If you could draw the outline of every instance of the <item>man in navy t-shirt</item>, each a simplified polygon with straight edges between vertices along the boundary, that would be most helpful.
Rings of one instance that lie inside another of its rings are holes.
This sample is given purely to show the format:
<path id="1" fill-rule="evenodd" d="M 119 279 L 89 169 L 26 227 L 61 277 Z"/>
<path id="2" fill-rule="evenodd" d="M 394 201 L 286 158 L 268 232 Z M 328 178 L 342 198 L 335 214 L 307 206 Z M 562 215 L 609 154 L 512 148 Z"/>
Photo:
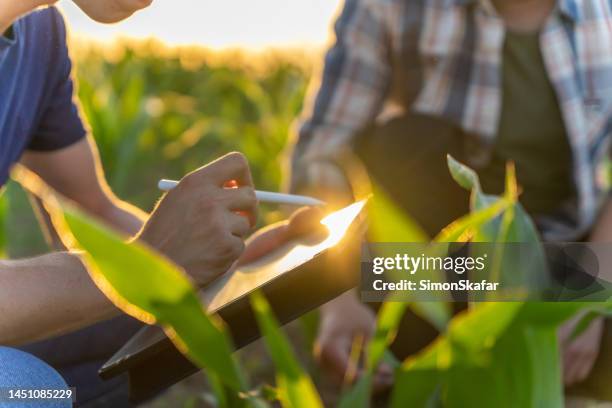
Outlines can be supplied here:
<path id="1" fill-rule="evenodd" d="M 63 19 L 50 0 L 0 0 L 0 187 L 7 181 L 11 167 L 19 163 L 30 169 L 52 188 L 115 228 L 144 242 L 163 253 L 184 269 L 199 284 L 205 284 L 227 270 L 243 251 L 245 237 L 251 226 L 245 213 L 254 214 L 257 206 L 247 160 L 239 153 L 232 153 L 187 175 L 176 189 L 164 196 L 150 216 L 115 197 L 105 182 L 93 140 L 88 134 L 74 97 L 74 87 Z M 104 384 L 95 376 L 99 366 L 138 328 L 138 323 L 122 315 L 91 281 L 77 255 L 69 252 L 58 252 L 27 260 L 0 260 L 0 346 L 19 346 L 54 366 L 71 386 L 76 386 L 78 404 L 89 402 L 103 395 L 107 398 L 117 384 Z M 73 0 L 94 20 L 107 23 L 121 20 L 149 4 L 152 0 Z M 128 403 L 122 398 L 105 401 L 104 406 L 118 407 Z M 223 188 L 231 180 L 237 180 L 240 188 Z M 1 355 L 7 348 L 0 347 L 0 361 L 10 361 Z M 3 378 L 11 378 L 10 373 L 3 372 Z"/>

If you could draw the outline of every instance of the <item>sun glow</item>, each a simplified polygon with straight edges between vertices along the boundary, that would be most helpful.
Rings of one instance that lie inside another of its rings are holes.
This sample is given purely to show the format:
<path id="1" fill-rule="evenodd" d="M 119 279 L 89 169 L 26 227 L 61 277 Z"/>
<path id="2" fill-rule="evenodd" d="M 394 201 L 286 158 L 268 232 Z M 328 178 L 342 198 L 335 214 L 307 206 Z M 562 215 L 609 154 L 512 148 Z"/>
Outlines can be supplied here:
<path id="1" fill-rule="evenodd" d="M 222 1 L 202 0 L 155 0 L 149 8 L 137 13 L 126 21 L 112 25 L 97 24 L 88 19 L 74 4 L 71 0 L 61 0 L 60 4 L 71 26 L 73 35 L 79 38 L 85 37 L 106 41 L 122 37 L 146 38 L 155 37 L 170 45 L 182 45 L 197 44 L 216 49 L 223 48 L 239 48 L 262 49 L 271 47 L 286 48 L 320 47 L 326 42 L 335 11 L 340 4 L 340 0 L 310 0 L 297 2 L 282 0 L 259 0 L 255 2 L 246 0 L 226 0 Z"/>
<path id="2" fill-rule="evenodd" d="M 308 237 L 297 239 L 282 246 L 271 253 L 251 263 L 241 266 L 218 279 L 208 286 L 203 292 L 203 301 L 207 304 L 209 312 L 213 312 L 229 301 L 245 295 L 255 288 L 262 286 L 276 277 L 301 265 L 311 260 L 322 252 L 335 246 L 345 237 L 349 229 L 364 208 L 366 200 L 352 204 L 328 215 L 320 221 L 327 227 L 329 234 L 322 240 L 310 241 Z"/>

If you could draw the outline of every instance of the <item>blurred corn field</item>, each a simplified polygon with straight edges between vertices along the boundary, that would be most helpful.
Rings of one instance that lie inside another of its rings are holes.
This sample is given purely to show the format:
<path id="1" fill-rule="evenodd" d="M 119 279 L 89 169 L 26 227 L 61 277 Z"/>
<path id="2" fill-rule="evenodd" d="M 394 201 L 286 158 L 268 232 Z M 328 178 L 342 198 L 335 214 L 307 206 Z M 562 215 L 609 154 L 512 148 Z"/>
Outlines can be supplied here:
<path id="1" fill-rule="evenodd" d="M 72 49 L 81 106 L 98 146 L 108 181 L 118 196 L 150 211 L 160 193 L 155 189 L 159 178 L 177 178 L 227 152 L 236 150 L 245 153 L 250 161 L 256 186 L 260 189 L 277 190 L 281 186 L 284 154 L 291 127 L 301 108 L 311 70 L 310 63 L 316 59 L 304 52 L 272 52 L 253 54 L 237 51 L 215 52 L 196 47 L 168 48 L 154 41 L 124 41 L 109 45 L 102 45 L 84 42 L 74 42 Z M 10 239 L 0 240 L 0 252 L 7 251 L 13 258 L 32 255 L 47 251 L 24 193 L 12 183 L 0 199 L 0 227 Z M 279 216 L 270 208 L 263 208 L 261 224 L 275 220 Z"/>

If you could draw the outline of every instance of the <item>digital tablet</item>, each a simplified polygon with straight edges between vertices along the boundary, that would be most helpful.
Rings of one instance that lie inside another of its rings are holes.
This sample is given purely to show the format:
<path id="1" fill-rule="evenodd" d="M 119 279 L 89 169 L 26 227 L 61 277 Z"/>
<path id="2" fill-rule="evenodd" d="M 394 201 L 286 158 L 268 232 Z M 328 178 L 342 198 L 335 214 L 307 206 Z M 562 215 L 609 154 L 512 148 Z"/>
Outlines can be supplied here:
<path id="1" fill-rule="evenodd" d="M 250 305 L 249 294 L 259 288 L 266 296 L 279 322 L 285 324 L 325 303 L 359 284 L 360 274 L 359 255 L 345 256 L 352 250 L 358 250 L 361 243 L 364 227 L 364 213 L 365 201 L 359 201 L 330 214 L 320 222 L 329 230 L 328 236 L 304 236 L 289 241 L 265 256 L 225 274 L 202 290 L 202 299 L 208 311 L 221 317 L 227 325 L 236 350 L 259 338 L 259 331 Z M 129 375 L 130 397 L 133 402 L 138 402 L 146 399 L 199 370 L 176 349 L 159 326 L 145 326 L 128 341 L 100 370 L 101 378 L 108 379 L 124 373 Z"/>

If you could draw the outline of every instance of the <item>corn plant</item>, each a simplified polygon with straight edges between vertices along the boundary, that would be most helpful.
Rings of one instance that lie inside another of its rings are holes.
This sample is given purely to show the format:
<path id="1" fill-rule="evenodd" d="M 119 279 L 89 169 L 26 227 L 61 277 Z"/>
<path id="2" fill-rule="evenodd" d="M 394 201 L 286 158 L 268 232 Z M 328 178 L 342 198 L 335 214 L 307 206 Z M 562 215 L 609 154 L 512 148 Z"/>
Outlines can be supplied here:
<path id="1" fill-rule="evenodd" d="M 108 59 L 103 48 L 84 48 L 76 54 L 78 90 L 84 113 L 96 139 L 111 186 L 121 196 L 146 209 L 159 197 L 153 186 L 160 177 L 177 178 L 229 150 L 243 151 L 249 158 L 257 188 L 279 190 L 282 173 L 281 161 L 292 121 L 301 108 L 310 70 L 286 59 L 273 60 L 265 70 L 209 61 L 201 52 L 162 54 L 155 52 L 156 44 L 127 44 Z M 386 302 L 379 311 L 376 333 L 367 348 L 364 375 L 345 391 L 339 404 L 343 407 L 369 406 L 372 375 L 377 364 L 389 357 L 388 347 L 407 308 L 431 322 L 441 333 L 432 345 L 398 365 L 390 402 L 392 406 L 554 407 L 563 405 L 556 328 L 579 310 L 587 313 L 578 328 L 583 330 L 594 316 L 610 312 L 610 305 L 570 303 L 481 303 L 453 317 L 446 302 Z M 23 185 L 44 199 L 57 225 L 82 254 L 94 281 L 124 311 L 148 323 L 160 323 L 180 350 L 205 371 L 220 406 L 267 406 L 279 401 L 285 407 L 321 406 L 321 400 L 307 371 L 302 366 L 262 295 L 255 295 L 251 302 L 276 370 L 276 385 L 254 387 L 232 351 L 233 347 L 222 321 L 206 314 L 189 279 L 179 268 L 140 243 L 132 243 L 61 199 L 56 198 L 37 183 L 30 183 L 23 177 Z M 517 200 L 518 189 L 510 166 L 504 196 L 491 196 L 482 191 L 475 172 L 449 158 L 449 168 L 455 180 L 471 192 L 471 212 L 440 231 L 433 241 L 539 242 L 533 224 Z M 370 238 L 377 242 L 425 242 L 429 240 L 414 221 L 401 212 L 384 192 L 374 186 L 374 198 L 370 211 Z M 18 194 L 0 195 L 0 256 L 11 224 L 8 214 L 25 206 L 25 200 Z M 496 263 L 508 262 L 503 253 L 495 253 Z M 23 219 L 11 223 L 24 230 Z M 275 215 L 265 211 L 264 223 Z"/>
<path id="2" fill-rule="evenodd" d="M 444 303 L 419 304 L 388 301 L 379 312 L 376 334 L 368 346 L 364 375 L 344 394 L 339 407 L 368 407 L 371 394 L 371 380 L 375 368 L 385 355 L 406 307 L 412 307 L 441 330 L 440 336 L 425 350 L 401 363 L 396 372 L 396 379 L 390 402 L 393 407 L 447 406 L 452 407 L 563 407 L 563 397 L 556 330 L 560 324 L 581 309 L 590 310 L 590 316 L 611 312 L 611 304 L 504 302 L 472 305 L 468 311 L 451 318 Z M 55 224 L 75 249 L 83 250 L 83 259 L 93 279 L 109 298 L 124 311 L 148 323 L 159 323 L 179 349 L 207 373 L 215 390 L 218 406 L 267 406 L 276 399 L 285 407 L 315 407 L 323 405 L 310 377 L 296 358 L 291 345 L 277 323 L 264 297 L 258 293 L 252 296 L 252 306 L 277 372 L 275 386 L 262 393 L 262 387 L 252 388 L 232 353 L 233 348 L 222 321 L 215 317 L 207 315 L 189 279 L 180 268 L 142 244 L 130 242 L 73 206 L 55 197 L 39 182 L 31 182 L 36 177 L 21 171 L 15 176 L 26 188 L 41 197 L 52 214 Z M 446 227 L 436 239 L 442 243 L 452 239 L 461 240 L 491 234 L 496 240 L 537 241 L 535 229 L 517 201 L 517 189 L 512 166 L 508 171 L 506 193 L 501 197 L 486 196 L 480 189 L 475 172 L 449 158 L 450 171 L 458 183 L 472 191 L 472 212 Z M 422 232 L 381 191 L 377 191 L 370 215 L 375 239 L 412 242 L 424 239 Z"/>

